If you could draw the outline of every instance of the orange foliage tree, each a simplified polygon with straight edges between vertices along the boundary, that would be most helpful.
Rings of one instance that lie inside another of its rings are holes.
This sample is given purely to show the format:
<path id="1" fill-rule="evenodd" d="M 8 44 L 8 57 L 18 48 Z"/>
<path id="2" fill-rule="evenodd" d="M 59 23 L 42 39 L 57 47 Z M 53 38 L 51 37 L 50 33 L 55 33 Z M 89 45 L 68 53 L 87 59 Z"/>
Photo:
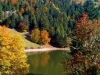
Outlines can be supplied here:
<path id="1" fill-rule="evenodd" d="M 0 25 L 0 75 L 26 75 L 28 71 L 29 65 L 25 62 L 27 62 L 27 57 L 24 50 L 25 50 L 25 48 L 24 41 L 20 35 L 16 34 L 15 35 L 12 33 L 10 31 L 7 27 L 3 26 L 2 28 Z"/>
<path id="2" fill-rule="evenodd" d="M 100 73 L 100 58 L 98 57 L 100 52 L 100 41 L 99 43 L 100 37 L 100 25 L 99 25 L 97 20 L 91 20 L 90 22 L 89 17 L 87 14 L 83 14 L 83 17 L 82 17 L 78 20 L 76 24 L 76 28 L 74 34 L 75 38 L 72 40 L 72 44 L 70 50 L 71 48 L 71 55 L 70 59 L 66 60 L 65 59 L 64 65 L 68 65 L 65 67 L 67 71 L 68 69 L 70 73 L 74 75 L 96 75 Z"/>
<path id="3" fill-rule="evenodd" d="M 41 33 L 40 38 L 41 36 L 40 41 L 43 45 L 44 44 L 51 42 L 50 41 L 49 34 L 46 30 L 42 30 Z"/>
<path id="4" fill-rule="evenodd" d="M 78 40 L 79 38 L 80 41 L 84 41 L 82 42 L 89 40 L 91 36 L 92 37 L 94 35 L 95 29 L 96 28 L 98 24 L 95 22 L 89 20 L 89 18 L 88 14 L 83 14 L 83 17 L 82 17 L 77 21 L 76 26 L 75 33 L 74 33 Z"/>

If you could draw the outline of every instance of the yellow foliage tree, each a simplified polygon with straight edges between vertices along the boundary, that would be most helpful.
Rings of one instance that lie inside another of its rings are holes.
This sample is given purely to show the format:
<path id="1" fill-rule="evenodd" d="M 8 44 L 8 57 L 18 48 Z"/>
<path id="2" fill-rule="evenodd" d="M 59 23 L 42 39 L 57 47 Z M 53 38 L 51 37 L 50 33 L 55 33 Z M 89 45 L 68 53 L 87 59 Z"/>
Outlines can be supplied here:
<path id="1" fill-rule="evenodd" d="M 26 74 L 28 71 L 29 65 L 25 62 L 27 62 L 27 57 L 24 50 L 25 50 L 24 40 L 23 40 L 21 36 L 17 34 L 15 35 L 12 33 L 10 31 L 7 27 L 3 26 L 4 27 L 0 27 L 0 75 L 26 75 Z"/>
<path id="2" fill-rule="evenodd" d="M 20 13 L 23 14 L 24 12 L 24 8 L 20 8 Z"/>
<path id="3" fill-rule="evenodd" d="M 37 43 L 38 43 L 38 42 L 40 38 L 40 31 L 37 27 L 36 29 L 32 30 L 31 35 L 30 37 L 32 42 Z"/>
<path id="4" fill-rule="evenodd" d="M 45 11 L 48 12 L 48 7 L 45 7 Z"/>

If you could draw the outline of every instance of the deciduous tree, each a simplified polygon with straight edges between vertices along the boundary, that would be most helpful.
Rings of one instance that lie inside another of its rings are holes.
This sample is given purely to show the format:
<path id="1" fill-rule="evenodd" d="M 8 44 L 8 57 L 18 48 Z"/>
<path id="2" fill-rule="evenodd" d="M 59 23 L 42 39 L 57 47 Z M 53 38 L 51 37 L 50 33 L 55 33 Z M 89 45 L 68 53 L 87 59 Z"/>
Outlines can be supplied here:
<path id="1" fill-rule="evenodd" d="M 38 43 L 40 38 L 40 31 L 37 27 L 36 29 L 32 30 L 30 37 L 31 41 L 35 43 Z"/>
<path id="2" fill-rule="evenodd" d="M 43 44 L 49 43 L 50 41 L 49 33 L 45 30 L 42 30 L 40 33 L 40 40 L 39 41 Z"/>
<path id="3" fill-rule="evenodd" d="M 26 75 L 28 71 L 29 65 L 25 62 L 27 62 L 27 57 L 24 50 L 25 50 L 24 40 L 22 38 L 19 34 L 15 34 L 11 33 L 9 29 L 7 27 L 3 26 L 4 27 L 0 27 L 0 75 Z"/>
<path id="4" fill-rule="evenodd" d="M 100 60 L 99 56 L 100 50 L 100 41 L 99 43 L 100 37 L 100 26 L 95 19 L 95 21 L 90 20 L 92 21 L 89 20 L 89 16 L 86 14 L 84 14 L 82 18 L 81 18 L 77 21 L 76 26 L 75 32 L 74 34 L 75 36 L 72 41 L 71 48 L 70 46 L 71 51 L 70 55 L 71 57 L 64 62 L 64 65 L 68 65 L 65 67 L 67 71 L 68 70 L 69 70 L 71 74 L 76 75 L 98 75 L 100 72 L 100 66 L 99 68 L 100 62 L 99 64 Z"/>

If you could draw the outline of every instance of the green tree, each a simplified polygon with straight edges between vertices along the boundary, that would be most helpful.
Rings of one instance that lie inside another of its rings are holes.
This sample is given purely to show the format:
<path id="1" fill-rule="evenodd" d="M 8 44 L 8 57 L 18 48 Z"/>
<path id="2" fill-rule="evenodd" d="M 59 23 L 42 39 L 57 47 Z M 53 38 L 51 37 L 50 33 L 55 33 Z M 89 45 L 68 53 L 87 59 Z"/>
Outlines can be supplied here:
<path id="1" fill-rule="evenodd" d="M 25 22 L 28 27 L 29 25 L 29 16 L 28 15 L 24 15 L 23 21 Z"/>
<path id="2" fill-rule="evenodd" d="M 50 25 L 48 18 L 44 12 L 44 15 L 42 15 L 40 20 L 41 24 L 40 22 L 40 27 L 43 31 L 44 28 L 44 30 L 48 30 Z"/>
<path id="3" fill-rule="evenodd" d="M 30 30 L 34 28 L 37 28 L 38 27 L 37 23 L 36 16 L 33 12 L 30 12 L 29 16 L 30 20 L 29 18 L 30 26 Z"/>
<path id="4" fill-rule="evenodd" d="M 22 19 L 22 17 L 20 13 L 18 11 L 16 19 L 16 23 L 18 26 L 18 24 Z"/>
<path id="5" fill-rule="evenodd" d="M 15 28 L 16 26 L 16 21 L 14 20 L 16 20 L 15 16 L 14 12 L 10 18 L 11 20 L 10 26 L 11 28 Z"/>
<path id="6" fill-rule="evenodd" d="M 6 19 L 5 22 L 7 27 L 10 27 L 11 21 L 10 17 Z"/>
<path id="7" fill-rule="evenodd" d="M 0 5 L 0 21 L 2 21 L 2 16 L 4 15 L 2 14 L 2 6 Z M 0 3 L 1 4 L 1 3 Z"/>
<path id="8" fill-rule="evenodd" d="M 11 0 L 9 0 L 8 5 L 8 9 L 6 10 L 11 11 L 12 9 L 12 4 Z"/>
<path id="9" fill-rule="evenodd" d="M 84 6 L 84 11 L 88 14 L 90 19 L 97 19 L 98 18 L 100 13 L 99 12 L 98 7 L 95 7 L 95 5 L 92 0 L 86 0 L 86 3 L 85 1 L 83 8 Z"/>
<path id="10" fill-rule="evenodd" d="M 56 33 L 53 37 L 53 44 L 58 47 L 66 47 L 67 45 L 67 37 L 65 35 L 64 37 Z"/>
<path id="11" fill-rule="evenodd" d="M 19 2 L 17 0 L 17 2 L 14 6 L 16 10 L 19 10 Z"/>

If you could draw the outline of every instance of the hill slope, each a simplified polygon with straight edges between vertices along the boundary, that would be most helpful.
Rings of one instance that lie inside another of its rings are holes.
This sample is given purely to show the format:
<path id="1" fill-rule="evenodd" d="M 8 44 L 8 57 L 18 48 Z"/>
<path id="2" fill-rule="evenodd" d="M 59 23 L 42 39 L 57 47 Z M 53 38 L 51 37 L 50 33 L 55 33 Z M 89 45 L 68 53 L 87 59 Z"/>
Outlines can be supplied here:
<path id="1" fill-rule="evenodd" d="M 39 45 L 34 43 L 30 41 L 25 38 L 27 36 L 24 34 L 28 34 L 26 33 L 22 33 L 18 32 L 14 29 L 10 29 L 12 33 L 16 34 L 17 33 L 21 35 L 22 35 L 23 38 L 25 42 L 26 48 L 39 48 L 40 46 Z"/>

